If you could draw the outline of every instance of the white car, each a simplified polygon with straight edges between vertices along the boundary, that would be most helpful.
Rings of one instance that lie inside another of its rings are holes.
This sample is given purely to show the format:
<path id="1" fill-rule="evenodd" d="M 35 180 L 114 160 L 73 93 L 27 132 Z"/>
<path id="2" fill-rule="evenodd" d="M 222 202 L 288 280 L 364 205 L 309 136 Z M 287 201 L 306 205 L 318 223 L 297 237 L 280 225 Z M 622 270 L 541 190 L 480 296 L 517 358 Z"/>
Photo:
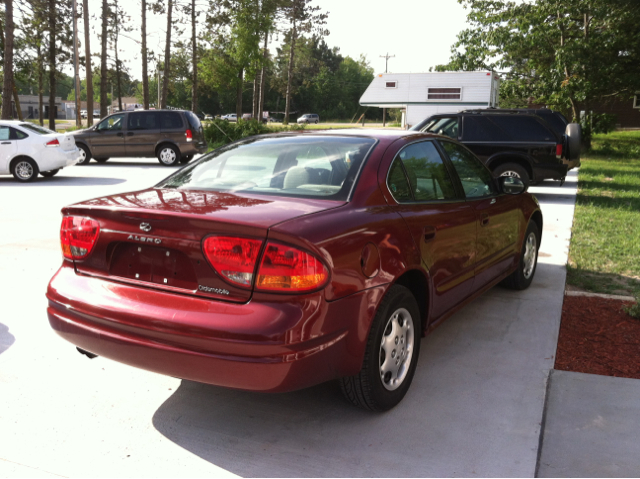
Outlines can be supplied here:
<path id="1" fill-rule="evenodd" d="M 236 122 L 237 120 L 237 114 L 233 113 L 230 114 L 222 115 L 221 120 Z"/>
<path id="2" fill-rule="evenodd" d="M 52 177 L 63 168 L 77 164 L 81 159 L 80 151 L 76 146 L 73 136 L 66 134 L 60 134 L 35 124 L 25 122 L 2 120 L 0 124 L 0 175 L 11 174 L 20 182 L 27 182 L 34 181 L 39 174 L 46 177 Z"/>

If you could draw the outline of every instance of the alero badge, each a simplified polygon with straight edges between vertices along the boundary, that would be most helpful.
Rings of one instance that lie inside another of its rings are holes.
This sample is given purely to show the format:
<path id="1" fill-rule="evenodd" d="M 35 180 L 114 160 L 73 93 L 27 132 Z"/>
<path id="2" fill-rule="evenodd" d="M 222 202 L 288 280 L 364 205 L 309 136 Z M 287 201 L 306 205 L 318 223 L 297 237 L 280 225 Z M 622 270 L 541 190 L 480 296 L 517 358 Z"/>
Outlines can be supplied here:
<path id="1" fill-rule="evenodd" d="M 135 241 L 144 243 L 148 243 L 161 244 L 162 240 L 158 238 L 154 238 L 141 236 L 134 235 L 130 234 L 127 239 Z"/>
<path id="2" fill-rule="evenodd" d="M 147 232 L 151 231 L 152 227 L 149 223 L 143 222 L 140 225 L 140 229 L 145 232 Z"/>

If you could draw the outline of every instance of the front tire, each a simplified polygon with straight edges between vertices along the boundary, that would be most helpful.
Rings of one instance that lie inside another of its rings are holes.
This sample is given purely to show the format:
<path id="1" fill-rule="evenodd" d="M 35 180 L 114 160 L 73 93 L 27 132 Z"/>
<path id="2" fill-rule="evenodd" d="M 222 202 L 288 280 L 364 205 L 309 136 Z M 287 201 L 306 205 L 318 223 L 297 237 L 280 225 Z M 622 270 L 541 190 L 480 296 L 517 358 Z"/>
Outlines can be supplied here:
<path id="1" fill-rule="evenodd" d="M 417 363 L 420 349 L 421 327 L 419 308 L 413 294 L 405 286 L 393 285 L 383 299 L 373 321 L 367 342 L 362 368 L 357 375 L 340 379 L 342 391 L 347 400 L 356 406 L 375 411 L 383 411 L 391 409 L 401 401 L 410 387 Z"/>
<path id="2" fill-rule="evenodd" d="M 172 145 L 166 144 L 160 146 L 157 151 L 157 157 L 160 163 L 164 166 L 174 166 L 179 162 L 181 157 L 179 151 Z"/>
<path id="3" fill-rule="evenodd" d="M 530 221 L 525 234 L 524 241 L 522 246 L 518 263 L 517 269 L 501 283 L 505 287 L 515 290 L 523 290 L 529 287 L 533 279 L 537 265 L 538 253 L 540 242 L 540 233 L 536 222 Z"/>
<path id="4" fill-rule="evenodd" d="M 25 183 L 35 181 L 39 173 L 38 167 L 34 160 L 29 158 L 23 157 L 15 160 L 14 161 L 11 166 L 11 172 L 15 179 L 20 182 Z"/>
<path id="5" fill-rule="evenodd" d="M 530 184 L 530 178 L 528 173 L 526 169 L 522 166 L 516 163 L 506 163 L 499 166 L 493 170 L 494 177 L 499 177 L 504 176 L 518 178 L 524 183 L 525 187 L 528 187 Z"/>

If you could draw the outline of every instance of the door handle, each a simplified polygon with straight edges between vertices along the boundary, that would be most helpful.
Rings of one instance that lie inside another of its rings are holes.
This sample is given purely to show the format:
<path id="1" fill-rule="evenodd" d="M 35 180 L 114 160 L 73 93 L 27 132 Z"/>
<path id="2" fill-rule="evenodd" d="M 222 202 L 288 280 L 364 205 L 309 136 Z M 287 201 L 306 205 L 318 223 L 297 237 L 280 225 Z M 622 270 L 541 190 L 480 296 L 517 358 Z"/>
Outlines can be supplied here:
<path id="1" fill-rule="evenodd" d="M 5 144 L 11 144 L 11 142 L 4 142 L 0 143 L 4 145 Z"/>
<path id="2" fill-rule="evenodd" d="M 133 136 L 134 134 L 134 132 L 129 132 L 128 131 L 127 136 Z"/>
<path id="3" fill-rule="evenodd" d="M 428 242 L 434 239 L 436 234 L 436 228 L 433 226 L 425 226 L 423 232 L 424 242 Z"/>
<path id="4" fill-rule="evenodd" d="M 489 222 L 489 215 L 486 213 L 482 213 L 481 216 L 481 226 L 486 226 Z"/>
<path id="5" fill-rule="evenodd" d="M 495 204 L 497 200 L 494 198 L 492 198 L 491 202 L 490 200 L 490 205 L 491 205 Z"/>
<path id="6" fill-rule="evenodd" d="M 124 137 L 124 134 L 122 133 L 117 133 L 117 137 Z"/>

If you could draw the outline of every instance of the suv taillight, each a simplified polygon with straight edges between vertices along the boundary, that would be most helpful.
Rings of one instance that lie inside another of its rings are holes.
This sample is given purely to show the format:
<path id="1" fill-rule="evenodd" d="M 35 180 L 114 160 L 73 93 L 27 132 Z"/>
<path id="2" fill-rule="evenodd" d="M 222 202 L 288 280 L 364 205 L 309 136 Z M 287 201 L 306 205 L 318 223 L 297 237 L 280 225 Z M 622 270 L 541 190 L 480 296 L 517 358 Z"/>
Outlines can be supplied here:
<path id="1" fill-rule="evenodd" d="M 82 259 L 88 256 L 97 241 L 100 229 L 98 222 L 89 218 L 72 216 L 67 216 L 63 218 L 60 232 L 61 245 L 64 257 L 68 259 Z"/>
<path id="2" fill-rule="evenodd" d="M 186 141 L 189 142 L 193 141 L 193 134 L 191 130 L 189 129 L 187 129 L 185 133 Z"/>
<path id="3" fill-rule="evenodd" d="M 255 267 L 262 244 L 262 240 L 238 237 L 211 236 L 206 238 L 203 243 L 203 249 L 205 256 L 213 268 L 227 280 L 236 285 L 245 288 L 250 288 L 252 284 Z"/>
<path id="4" fill-rule="evenodd" d="M 314 290 L 325 285 L 328 279 L 328 272 L 325 266 L 315 257 L 311 254 L 291 246 L 269 241 L 266 246 L 257 276 L 256 289 L 266 291 L 291 292 L 301 292 Z"/>
<path id="5" fill-rule="evenodd" d="M 329 276 L 326 266 L 311 254 L 291 246 L 275 242 L 269 240 L 265 248 L 255 284 L 255 290 L 285 292 L 304 292 L 317 289 L 325 285 Z M 258 257 L 262 244 L 262 240 L 237 237 L 209 236 L 203 241 L 203 249 L 205 256 L 214 269 L 227 280 L 238 286 L 249 289 L 253 282 L 253 275 Z"/>
<path id="6" fill-rule="evenodd" d="M 556 147 L 556 154 L 557 158 L 561 158 L 563 153 L 563 145 L 561 144 L 557 144 Z"/>

